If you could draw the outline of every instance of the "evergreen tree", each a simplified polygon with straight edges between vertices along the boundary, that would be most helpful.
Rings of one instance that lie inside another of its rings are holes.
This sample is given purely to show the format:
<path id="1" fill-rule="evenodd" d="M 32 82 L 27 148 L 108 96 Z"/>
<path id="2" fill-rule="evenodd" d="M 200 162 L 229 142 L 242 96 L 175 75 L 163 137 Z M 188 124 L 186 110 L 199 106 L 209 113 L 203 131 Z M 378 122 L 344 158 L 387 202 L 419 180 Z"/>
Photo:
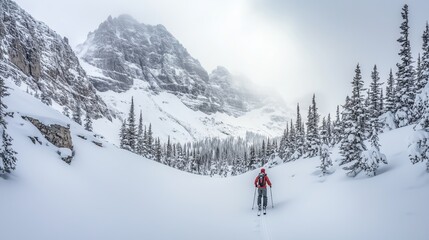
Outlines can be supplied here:
<path id="1" fill-rule="evenodd" d="M 376 64 L 374 66 L 373 70 L 371 74 L 371 78 L 372 80 L 370 84 L 369 99 L 369 101 L 370 99 L 368 111 L 369 109 L 369 115 L 370 119 L 377 118 L 381 115 L 380 108 L 382 104 L 382 99 L 380 99 L 381 93 L 381 87 L 382 83 L 380 83 L 379 73 L 378 73 Z"/>
<path id="2" fill-rule="evenodd" d="M 379 111 L 380 115 L 384 113 L 384 99 L 383 88 L 381 88 L 380 91 L 380 96 L 379 100 L 380 98 L 380 102 Z"/>
<path id="3" fill-rule="evenodd" d="M 279 157 L 283 160 L 285 160 L 286 154 L 287 143 L 288 135 L 288 125 L 286 125 L 286 129 L 284 130 L 283 135 L 281 138 L 279 148 Z"/>
<path id="4" fill-rule="evenodd" d="M 154 154 L 153 153 L 153 134 L 151 124 L 149 124 L 149 127 L 147 133 L 147 137 L 146 146 L 148 153 L 149 157 L 152 158 Z"/>
<path id="5" fill-rule="evenodd" d="M 143 124 L 142 111 L 140 111 L 139 120 L 139 122 L 137 132 L 137 137 L 136 152 L 137 154 L 142 155 L 144 154 L 144 147 L 143 130 Z"/>
<path id="6" fill-rule="evenodd" d="M 327 129 L 328 129 L 327 123 L 323 117 L 321 132 L 320 130 L 321 141 L 320 154 L 319 152 L 321 163 L 322 164 L 318 167 L 321 169 L 322 175 L 325 175 L 329 173 L 328 168 L 329 170 L 329 167 L 333 166 L 331 157 L 330 156 L 329 146 L 328 133 Z"/>
<path id="7" fill-rule="evenodd" d="M 416 73 L 416 80 L 417 84 L 418 94 L 415 100 L 414 109 L 415 119 L 420 119 L 425 111 L 426 106 L 429 104 L 428 102 L 427 93 L 422 92 L 423 89 L 427 84 L 429 80 L 429 26 L 427 21 L 426 24 L 425 29 L 422 36 L 423 43 L 422 48 L 422 56 L 420 60 L 420 54 L 418 59 Z"/>
<path id="8" fill-rule="evenodd" d="M 120 131 L 120 148 L 122 149 L 126 149 L 127 143 L 126 132 L 127 134 L 126 125 L 126 121 L 125 119 L 122 123 Z"/>
<path id="9" fill-rule="evenodd" d="M 318 109 L 316 105 L 315 96 L 316 95 L 313 95 L 312 102 L 312 104 L 309 109 L 307 125 L 307 147 L 306 152 L 308 157 L 313 157 L 318 155 L 319 153 L 320 141 L 320 137 L 318 132 L 319 128 L 318 126 L 319 118 L 320 117 L 317 111 Z"/>
<path id="10" fill-rule="evenodd" d="M 389 77 L 387 81 L 386 92 L 386 98 L 385 103 L 386 101 L 385 108 L 386 112 L 390 111 L 392 113 L 396 112 L 395 111 L 396 106 L 395 101 L 395 94 L 396 96 L 395 89 L 395 81 L 393 76 L 392 69 L 390 69 Z"/>
<path id="11" fill-rule="evenodd" d="M 157 162 L 161 162 L 162 156 L 162 152 L 161 145 L 159 137 L 155 142 L 155 159 Z M 195 157 L 195 154 L 194 155 Z"/>
<path id="12" fill-rule="evenodd" d="M 85 122 L 84 125 L 85 130 L 90 131 L 88 132 L 92 132 L 93 131 L 92 120 L 90 117 L 88 112 L 87 111 L 86 116 L 84 122 Z"/>
<path id="13" fill-rule="evenodd" d="M 171 164 L 171 160 L 173 152 L 172 150 L 172 146 L 170 142 L 170 136 L 168 136 L 167 144 L 166 149 L 165 161 L 166 165 L 170 165 Z"/>
<path id="14" fill-rule="evenodd" d="M 3 77 L 0 77 L 0 127 L 6 128 L 7 123 L 6 122 L 5 117 L 9 115 L 6 111 L 7 107 L 5 103 L 4 102 L 4 98 L 7 96 L 9 96 L 9 94 L 5 85 Z"/>
<path id="15" fill-rule="evenodd" d="M 9 173 L 13 170 L 15 170 L 17 159 L 15 155 L 18 154 L 12 148 L 12 138 L 8 135 L 6 131 L 7 127 L 7 123 L 5 118 L 11 115 L 6 111 L 7 107 L 4 101 L 4 97 L 8 96 L 9 94 L 5 85 L 3 77 L 0 77 L 0 129 L 2 132 L 2 144 L 0 150 L 1 161 L 0 162 L 0 173 L 4 174 L 5 173 Z"/>
<path id="16" fill-rule="evenodd" d="M 18 154 L 12 148 L 12 141 L 13 139 L 6 133 L 6 129 L 2 129 L 2 143 L 0 151 L 0 155 L 2 160 L 2 164 L 0 164 L 0 171 L 3 175 L 5 173 L 9 173 L 13 170 L 15 170 L 17 159 L 15 155 Z"/>
<path id="17" fill-rule="evenodd" d="M 255 147 L 253 146 L 250 147 L 250 152 L 249 161 L 248 170 L 252 170 L 255 169 L 256 159 L 256 154 Z"/>
<path id="18" fill-rule="evenodd" d="M 413 63 L 409 38 L 408 4 L 403 6 L 401 15 L 404 20 L 400 27 L 401 31 L 401 37 L 397 41 L 400 43 L 401 47 L 399 54 L 398 54 L 401 58 L 401 62 L 397 64 L 398 70 L 396 84 L 397 82 L 395 99 L 396 100 L 395 115 L 395 121 L 398 127 L 406 126 L 412 122 L 413 118 L 412 108 L 414 104 L 414 101 L 416 92 Z"/>
<path id="19" fill-rule="evenodd" d="M 294 155 L 296 151 L 296 132 L 293 123 L 292 119 L 290 122 L 289 134 L 289 138 L 287 144 L 286 157 L 286 161 L 290 161 L 295 160 L 298 158 Z"/>
<path id="20" fill-rule="evenodd" d="M 326 132 L 327 144 L 329 147 L 332 142 L 332 127 L 331 116 L 329 113 L 327 118 L 326 125 Z M 321 139 L 322 141 L 323 143 L 323 139 Z"/>
<path id="21" fill-rule="evenodd" d="M 339 107 L 337 104 L 336 114 L 336 118 L 334 124 L 333 122 L 332 136 L 332 140 L 333 146 L 341 141 L 342 131 L 341 132 L 342 126 L 340 118 L 340 112 Z"/>
<path id="22" fill-rule="evenodd" d="M 426 162 L 426 169 L 429 173 L 429 106 L 426 106 L 423 114 L 417 125 L 414 127 L 415 132 L 410 144 L 408 148 L 409 157 L 413 165 L 420 162 Z"/>
<path id="23" fill-rule="evenodd" d="M 355 176 L 363 169 L 361 153 L 367 149 L 364 143 L 365 136 L 364 135 L 364 126 L 363 122 L 365 118 L 364 101 L 362 92 L 364 91 L 363 85 L 364 85 L 362 78 L 359 64 L 358 64 L 355 71 L 355 77 L 353 78 L 352 85 L 353 88 L 351 97 L 349 98 L 349 102 L 345 104 L 343 112 L 344 135 L 340 147 L 340 152 L 343 157 L 340 162 L 340 166 L 345 165 L 344 169 L 348 171 L 348 176 Z"/>
<path id="24" fill-rule="evenodd" d="M 294 158 L 297 159 L 304 155 L 305 149 L 305 135 L 303 123 L 302 118 L 300 112 L 299 104 L 297 104 L 297 118 L 295 126 L 295 132 L 296 136 L 295 143 L 295 147 Z"/>
<path id="25" fill-rule="evenodd" d="M 380 131 L 381 123 L 378 118 L 372 118 L 371 121 L 371 126 L 372 132 L 370 140 L 371 144 L 371 148 L 368 150 L 363 152 L 362 155 L 362 167 L 365 171 L 368 176 L 375 176 L 380 164 L 381 163 L 387 164 L 386 156 L 380 152 L 380 147 L 378 135 Z"/>
<path id="26" fill-rule="evenodd" d="M 429 81 L 429 26 L 428 22 L 426 22 L 426 26 L 424 32 L 422 36 L 423 42 L 422 49 L 421 68 L 422 73 L 420 74 L 422 75 L 421 78 L 422 78 L 420 86 L 425 87 L 426 85 Z"/>
<path id="27" fill-rule="evenodd" d="M 417 88 L 417 93 L 420 93 L 421 91 L 425 86 L 427 82 L 425 84 L 423 77 L 423 69 L 422 67 L 420 54 L 418 54 L 416 70 L 415 80 L 416 90 Z"/>
<path id="28" fill-rule="evenodd" d="M 135 121 L 134 104 L 133 97 L 131 100 L 131 104 L 128 119 L 128 124 L 126 134 L 127 141 L 127 145 L 126 148 L 130 151 L 134 152 L 136 151 L 137 137 L 136 125 Z"/>

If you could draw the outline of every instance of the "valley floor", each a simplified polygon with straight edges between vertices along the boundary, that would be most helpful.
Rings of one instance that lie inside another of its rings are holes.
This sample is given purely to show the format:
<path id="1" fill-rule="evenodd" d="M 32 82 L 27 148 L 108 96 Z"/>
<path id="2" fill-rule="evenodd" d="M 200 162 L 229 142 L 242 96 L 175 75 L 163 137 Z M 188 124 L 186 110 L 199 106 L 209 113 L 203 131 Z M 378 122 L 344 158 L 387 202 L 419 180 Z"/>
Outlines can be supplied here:
<path id="1" fill-rule="evenodd" d="M 14 139 L 14 149 L 19 153 L 16 171 L 0 180 L 0 227 L 2 239 L 209 239 L 367 239 L 402 239 L 425 240 L 429 235 L 429 175 L 422 164 L 412 165 L 407 156 L 408 137 L 413 131 L 411 127 L 402 128 L 380 135 L 381 149 L 387 156 L 389 164 L 381 167 L 376 177 L 360 175 L 350 179 L 335 161 L 332 175 L 321 177 L 317 167 L 320 161 L 316 158 L 299 160 L 266 170 L 273 184 L 274 209 L 269 205 L 267 216 L 256 217 L 256 211 L 251 210 L 254 191 L 253 181 L 258 170 L 231 178 L 213 178 L 194 175 L 176 170 L 119 149 L 105 141 L 102 148 L 91 143 L 92 136 L 73 123 L 71 127 L 76 155 L 70 166 L 61 161 L 53 146 L 45 143 L 41 145 L 31 143 L 28 136 L 40 134 L 31 124 L 20 117 L 25 114 L 51 121 L 69 123 L 66 118 L 23 93 L 16 92 L 7 99 L 10 110 L 16 112 L 15 117 L 9 119 L 8 131 Z M 340 158 L 335 148 L 332 156 L 334 160 Z M 77 134 L 87 135 L 88 140 L 80 139 Z"/>

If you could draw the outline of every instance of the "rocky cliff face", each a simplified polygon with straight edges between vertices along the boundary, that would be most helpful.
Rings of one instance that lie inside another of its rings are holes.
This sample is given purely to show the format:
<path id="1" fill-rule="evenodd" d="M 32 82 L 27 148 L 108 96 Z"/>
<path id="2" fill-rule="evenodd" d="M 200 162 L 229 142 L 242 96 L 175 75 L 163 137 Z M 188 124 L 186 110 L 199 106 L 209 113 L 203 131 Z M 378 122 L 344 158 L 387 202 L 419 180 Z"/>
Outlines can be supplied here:
<path id="1" fill-rule="evenodd" d="M 231 115 L 238 115 L 248 110 L 249 105 L 241 93 L 237 94 L 237 89 L 231 88 L 231 76 L 225 68 L 218 68 L 210 77 L 197 60 L 193 58 L 181 44 L 162 25 L 150 26 L 138 22 L 128 15 L 122 15 L 116 18 L 109 17 L 105 22 L 101 23 L 98 29 L 88 34 L 87 40 L 77 48 L 77 52 L 81 59 L 85 62 L 84 66 L 90 76 L 90 80 L 99 91 L 112 90 L 118 92 L 127 91 L 133 86 L 133 82 L 141 80 L 146 81 L 153 92 L 166 91 L 174 94 L 180 98 L 182 102 L 192 109 L 199 110 L 206 113 L 225 112 Z"/>
<path id="2" fill-rule="evenodd" d="M 8 0 L 0 0 L 0 73 L 3 77 L 12 79 L 18 84 L 23 81 L 34 91 L 44 98 L 44 101 L 49 105 L 53 100 L 59 104 L 67 107 L 72 110 L 76 109 L 78 105 L 86 111 L 87 111 L 95 118 L 104 116 L 110 119 L 110 114 L 105 104 L 100 97 L 96 95 L 96 91 L 88 79 L 85 72 L 80 65 L 78 59 L 69 45 L 67 39 L 60 36 L 43 23 L 37 21 L 12 1 Z"/>

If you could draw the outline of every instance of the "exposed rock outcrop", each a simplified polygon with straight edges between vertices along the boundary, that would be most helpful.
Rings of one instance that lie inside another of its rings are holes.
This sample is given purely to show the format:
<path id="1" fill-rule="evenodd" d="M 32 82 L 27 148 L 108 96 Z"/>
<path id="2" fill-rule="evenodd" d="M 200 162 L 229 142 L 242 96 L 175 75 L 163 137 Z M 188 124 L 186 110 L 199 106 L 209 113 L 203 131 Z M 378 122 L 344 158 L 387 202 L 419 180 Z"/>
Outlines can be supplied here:
<path id="1" fill-rule="evenodd" d="M 61 157 L 65 162 L 70 163 L 72 159 L 73 145 L 72 139 L 69 126 L 65 127 L 57 124 L 47 125 L 43 124 L 42 122 L 37 119 L 27 116 L 23 116 L 23 120 L 24 119 L 32 123 L 42 134 L 46 139 L 48 141 L 52 144 L 60 149 L 58 152 Z M 34 136 L 29 138 L 35 143 Z M 64 151 L 64 149 L 69 149 L 69 151 Z M 41 142 L 36 138 L 37 142 Z M 70 154 L 67 153 L 70 152 Z"/>

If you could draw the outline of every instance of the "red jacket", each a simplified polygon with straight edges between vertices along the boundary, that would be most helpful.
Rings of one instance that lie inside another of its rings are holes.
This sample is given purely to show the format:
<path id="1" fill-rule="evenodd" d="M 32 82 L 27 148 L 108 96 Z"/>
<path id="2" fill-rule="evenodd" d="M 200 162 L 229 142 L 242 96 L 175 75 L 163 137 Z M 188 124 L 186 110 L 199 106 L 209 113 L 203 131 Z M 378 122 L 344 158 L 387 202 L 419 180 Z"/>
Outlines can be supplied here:
<path id="1" fill-rule="evenodd" d="M 265 185 L 263 186 L 259 186 L 259 174 L 256 178 L 254 182 L 255 186 L 255 187 L 262 188 L 266 188 L 267 184 L 271 187 L 272 185 L 266 173 L 264 178 L 265 182 Z"/>

